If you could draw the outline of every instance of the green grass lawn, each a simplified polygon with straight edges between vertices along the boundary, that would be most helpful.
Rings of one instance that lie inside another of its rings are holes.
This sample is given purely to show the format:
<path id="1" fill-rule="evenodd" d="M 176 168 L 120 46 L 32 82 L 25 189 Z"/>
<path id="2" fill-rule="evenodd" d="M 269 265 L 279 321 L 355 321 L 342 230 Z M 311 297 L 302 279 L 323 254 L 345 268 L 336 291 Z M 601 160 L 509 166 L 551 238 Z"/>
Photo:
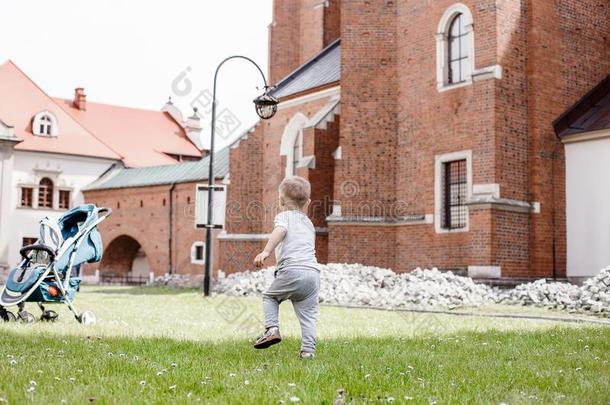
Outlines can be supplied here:
<path id="1" fill-rule="evenodd" d="M 265 351 L 251 350 L 250 341 L 260 330 L 261 306 L 257 299 L 219 296 L 205 300 L 195 291 L 178 292 L 165 289 L 90 287 L 80 293 L 76 302 L 80 308 L 93 310 L 98 316 L 98 325 L 85 327 L 76 323 L 62 307 L 60 321 L 53 324 L 0 324 L 0 403 L 83 403 L 91 400 L 97 403 L 281 403 L 332 403 L 339 388 L 346 389 L 346 402 L 363 403 L 502 403 L 610 403 L 610 327 L 518 319 L 506 319 L 321 307 L 318 357 L 312 361 L 298 360 L 298 326 L 289 303 L 283 304 L 281 322 L 285 341 Z M 549 311 L 537 310 L 547 316 Z M 498 307 L 494 311 L 509 311 Z"/>

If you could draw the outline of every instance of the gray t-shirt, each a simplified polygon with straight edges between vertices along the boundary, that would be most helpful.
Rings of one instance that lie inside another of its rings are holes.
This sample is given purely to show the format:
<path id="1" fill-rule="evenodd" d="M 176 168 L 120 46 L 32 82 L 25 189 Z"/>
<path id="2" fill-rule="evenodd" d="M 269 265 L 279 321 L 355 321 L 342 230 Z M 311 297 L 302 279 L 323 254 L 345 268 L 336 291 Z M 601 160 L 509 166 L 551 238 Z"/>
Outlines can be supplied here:
<path id="1" fill-rule="evenodd" d="M 303 212 L 296 210 L 282 211 L 274 217 L 274 227 L 282 227 L 286 229 L 286 234 L 282 242 L 275 248 L 275 254 L 278 265 L 278 269 L 290 268 L 319 269 L 315 254 L 315 229 L 311 221 Z"/>

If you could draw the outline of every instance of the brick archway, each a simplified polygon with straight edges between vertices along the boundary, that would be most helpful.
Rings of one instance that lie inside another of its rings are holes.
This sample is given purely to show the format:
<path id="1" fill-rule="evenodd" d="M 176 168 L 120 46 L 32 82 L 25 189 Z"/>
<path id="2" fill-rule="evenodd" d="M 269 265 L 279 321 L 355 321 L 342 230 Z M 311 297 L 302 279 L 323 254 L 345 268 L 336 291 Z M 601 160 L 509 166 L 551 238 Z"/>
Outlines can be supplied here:
<path id="1" fill-rule="evenodd" d="M 131 236 L 123 234 L 113 239 L 106 247 L 100 266 L 100 270 L 103 274 L 107 274 L 117 276 L 133 275 L 142 276 L 147 276 L 150 270 L 146 254 L 139 242 Z"/>

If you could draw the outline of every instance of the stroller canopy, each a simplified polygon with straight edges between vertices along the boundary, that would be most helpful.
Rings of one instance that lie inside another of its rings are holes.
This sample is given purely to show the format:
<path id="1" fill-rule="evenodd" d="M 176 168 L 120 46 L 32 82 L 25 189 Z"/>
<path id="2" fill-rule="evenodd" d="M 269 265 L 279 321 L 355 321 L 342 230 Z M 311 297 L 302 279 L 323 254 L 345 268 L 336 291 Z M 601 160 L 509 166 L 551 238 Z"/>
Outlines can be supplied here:
<path id="1" fill-rule="evenodd" d="M 70 254 L 75 246 L 69 246 L 74 244 L 77 238 L 81 236 L 86 238 L 78 248 L 74 265 L 76 265 L 86 262 L 98 262 L 102 256 L 103 250 L 101 237 L 97 228 L 90 229 L 87 235 L 82 235 L 98 218 L 98 208 L 92 204 L 86 204 L 74 208 L 63 214 L 57 221 L 63 240 L 59 250 L 60 254 L 57 258 L 56 267 L 59 271 L 65 271 L 69 261 Z"/>

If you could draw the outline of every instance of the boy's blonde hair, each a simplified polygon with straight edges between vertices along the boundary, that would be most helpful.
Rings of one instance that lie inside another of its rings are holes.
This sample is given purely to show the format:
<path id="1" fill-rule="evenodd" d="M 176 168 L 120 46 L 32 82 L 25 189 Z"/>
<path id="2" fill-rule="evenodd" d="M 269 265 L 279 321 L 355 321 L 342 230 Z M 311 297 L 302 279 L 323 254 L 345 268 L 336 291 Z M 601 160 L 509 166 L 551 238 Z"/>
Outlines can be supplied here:
<path id="1" fill-rule="evenodd" d="M 305 179 L 301 177 L 297 176 L 293 176 L 285 178 L 280 184 L 279 190 L 285 197 L 296 204 L 298 208 L 302 208 L 306 205 L 310 198 L 311 187 L 309 182 Z"/>

